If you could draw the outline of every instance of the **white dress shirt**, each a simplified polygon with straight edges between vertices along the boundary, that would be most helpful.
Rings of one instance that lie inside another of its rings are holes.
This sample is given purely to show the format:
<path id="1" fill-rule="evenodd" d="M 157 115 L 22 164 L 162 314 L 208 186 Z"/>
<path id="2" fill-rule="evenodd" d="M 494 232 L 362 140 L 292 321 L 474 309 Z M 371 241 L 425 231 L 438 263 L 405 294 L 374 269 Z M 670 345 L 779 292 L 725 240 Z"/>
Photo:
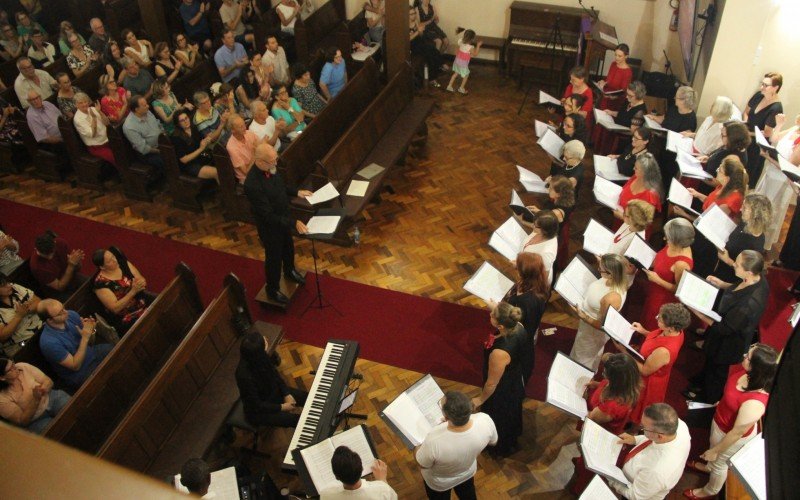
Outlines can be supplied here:
<path id="1" fill-rule="evenodd" d="M 108 143 L 107 130 L 106 126 L 98 115 L 97 110 L 90 106 L 86 114 L 77 108 L 73 120 L 76 128 L 83 142 L 88 146 L 100 146 Z M 96 117 L 96 134 L 92 136 L 91 116 Z"/>

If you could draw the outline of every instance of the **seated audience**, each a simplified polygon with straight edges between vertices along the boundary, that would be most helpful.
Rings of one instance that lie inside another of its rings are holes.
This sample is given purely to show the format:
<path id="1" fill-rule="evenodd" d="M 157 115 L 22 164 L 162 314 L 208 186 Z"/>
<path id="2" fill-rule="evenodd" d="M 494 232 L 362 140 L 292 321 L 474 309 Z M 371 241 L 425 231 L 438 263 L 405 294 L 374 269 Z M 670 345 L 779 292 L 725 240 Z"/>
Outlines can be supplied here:
<path id="1" fill-rule="evenodd" d="M 183 73 L 183 63 L 178 60 L 171 52 L 169 46 L 166 42 L 158 42 L 155 46 L 155 52 L 154 74 L 157 79 L 164 79 L 170 84 Z"/>
<path id="2" fill-rule="evenodd" d="M 58 124 L 58 120 L 62 115 L 58 108 L 49 101 L 43 101 L 37 91 L 32 89 L 28 92 L 27 99 L 30 104 L 26 113 L 26 118 L 28 126 L 39 146 L 43 149 L 60 155 L 62 154 L 66 155 L 66 151 Z"/>
<path id="3" fill-rule="evenodd" d="M 194 103 L 196 107 L 192 122 L 202 138 L 211 136 L 211 148 L 218 142 L 226 145 L 229 135 L 226 125 L 230 114 L 227 110 L 221 115 L 217 109 L 213 107 L 208 93 L 201 91 L 197 91 L 193 96 Z"/>
<path id="4" fill-rule="evenodd" d="M 334 47 L 330 47 L 326 52 L 326 63 L 323 67 L 320 77 L 320 88 L 325 97 L 329 100 L 335 97 L 343 89 L 347 82 L 347 71 L 341 51 Z"/>
<path id="5" fill-rule="evenodd" d="M 123 133 L 130 143 L 139 160 L 155 168 L 157 172 L 163 172 L 164 164 L 158 149 L 158 137 L 163 131 L 161 124 L 149 109 L 146 98 L 140 95 L 134 95 L 129 100 L 129 107 L 131 111 L 125 120 L 122 127 Z"/>
<path id="6" fill-rule="evenodd" d="M 12 358 L 25 343 L 29 339 L 36 333 L 41 330 L 43 324 L 37 313 L 37 307 L 40 300 L 31 290 L 15 283 L 12 283 L 6 275 L 0 273 L 0 348 L 5 356 Z"/>
<path id="7" fill-rule="evenodd" d="M 23 39 L 12 25 L 8 24 L 0 26 L 0 34 L 3 36 L 0 39 L 0 56 L 6 61 L 12 61 L 19 57 L 24 53 L 27 46 Z"/>
<path id="8" fill-rule="evenodd" d="M 715 498 L 721 491 L 728 474 L 728 463 L 731 457 L 749 441 L 757 436 L 759 422 L 766 412 L 772 381 L 778 368 L 779 356 L 775 349 L 765 344 L 757 343 L 749 347 L 740 366 L 736 366 L 727 378 L 722 398 L 717 406 L 710 432 L 710 448 L 700 456 L 708 462 L 687 461 L 687 467 L 710 474 L 709 481 L 703 488 L 689 489 L 684 492 L 684 496 L 694 500 Z"/>
<path id="9" fill-rule="evenodd" d="M 446 34 L 438 25 L 439 17 L 429 0 L 415 0 L 414 4 L 418 12 L 420 27 L 423 31 L 423 35 L 425 39 L 433 43 L 437 50 L 442 53 L 446 52 L 449 45 L 449 41 Z M 444 70 L 450 69 L 445 67 Z"/>
<path id="10" fill-rule="evenodd" d="M 30 105 L 28 101 L 28 94 L 30 90 L 35 90 L 38 96 L 45 100 L 52 96 L 57 83 L 50 74 L 43 70 L 36 69 L 31 61 L 28 57 L 20 57 L 16 63 L 20 73 L 15 80 L 14 85 L 15 92 L 20 103 L 23 109 L 27 109 Z"/>
<path id="11" fill-rule="evenodd" d="M 383 44 L 383 36 L 385 29 L 385 0 L 368 0 L 363 4 L 364 15 L 368 29 L 365 39 L 367 43 L 374 43 Z"/>
<path id="12" fill-rule="evenodd" d="M 212 179 L 219 183 L 218 176 L 214 161 L 208 146 L 212 143 L 214 138 L 210 136 L 202 137 L 192 124 L 189 112 L 185 110 L 177 110 L 175 116 L 175 121 L 177 125 L 170 139 L 175 149 L 175 153 L 178 160 L 181 172 L 187 175 L 204 179 Z"/>
<path id="13" fill-rule="evenodd" d="M 31 34 L 31 42 L 27 52 L 28 57 L 37 69 L 42 69 L 52 65 L 56 58 L 56 50 L 53 45 L 45 41 L 44 33 L 36 28 Z"/>
<path id="14" fill-rule="evenodd" d="M 288 62 L 284 48 L 280 46 L 276 35 L 270 35 L 267 39 L 266 48 L 262 60 L 264 65 L 271 63 L 273 69 L 272 74 L 273 79 L 271 83 L 275 85 L 288 85 L 292 82 Z"/>
<path id="15" fill-rule="evenodd" d="M 214 61 L 218 69 L 220 76 L 224 82 L 231 82 L 239 79 L 242 68 L 249 66 L 249 58 L 243 46 L 239 43 L 235 42 L 234 33 L 230 30 L 226 30 L 222 38 L 222 44 L 215 53 L 214 57 Z"/>
<path id="16" fill-rule="evenodd" d="M 53 389 L 53 381 L 38 368 L 28 363 L 16 363 L 10 359 L 0 357 L 0 416 L 4 420 L 36 434 L 43 434 L 51 421 L 69 401 L 70 397 L 66 392 Z"/>
<path id="17" fill-rule="evenodd" d="M 619 311 L 625 302 L 628 291 L 625 262 L 621 256 L 614 254 L 605 254 L 599 260 L 600 278 L 590 284 L 584 295 L 582 304 L 576 305 L 570 305 L 580 320 L 574 343 L 570 353 L 571 358 L 593 371 L 597 371 L 608 337 L 602 329 L 608 309 L 612 308 Z"/>
<path id="18" fill-rule="evenodd" d="M 106 74 L 117 82 L 118 85 L 122 85 L 127 75 L 126 64 L 131 64 L 124 55 L 120 47 L 117 42 L 112 40 L 107 45 L 104 51 L 102 61 L 105 66 Z"/>
<path id="19" fill-rule="evenodd" d="M 182 64 L 185 69 L 190 70 L 196 67 L 203 59 L 199 51 L 198 43 L 193 43 L 182 33 L 176 33 L 174 36 L 174 55 Z M 207 48 L 204 44 L 204 50 L 210 50 L 210 39 L 206 39 L 209 44 Z M 195 2 L 203 5 L 205 4 L 201 2 Z"/>
<path id="20" fill-rule="evenodd" d="M 211 483 L 211 470 L 208 464 L 203 460 L 199 458 L 194 458 L 189 460 L 182 466 L 180 474 L 180 483 L 193 494 L 204 498 L 209 492 L 209 488 Z"/>
<path id="21" fill-rule="evenodd" d="M 5 142 L 13 147 L 17 147 L 23 145 L 23 138 L 16 121 L 11 117 L 19 110 L 0 96 L 0 142 Z M 0 271 L 2 271 L 2 265 L 0 265 Z"/>
<path id="22" fill-rule="evenodd" d="M 327 99 L 319 93 L 315 83 L 311 77 L 310 71 L 303 64 L 299 63 L 294 67 L 295 77 L 291 93 L 301 106 L 306 116 L 311 118 L 315 118 L 327 104 Z"/>
<path id="23" fill-rule="evenodd" d="M 261 101 L 253 101 L 251 105 L 251 110 L 254 120 L 250 123 L 249 130 L 254 133 L 258 140 L 270 144 L 277 152 L 281 152 L 283 148 L 280 137 L 284 132 L 286 127 L 286 122 L 283 120 L 276 121 L 269 113 L 266 104 Z"/>
<path id="24" fill-rule="evenodd" d="M 657 403 L 646 408 L 642 417 L 643 435 L 635 436 L 624 434 L 620 435 L 620 442 L 635 447 L 623 457 L 623 472 L 631 484 L 627 486 L 610 478 L 609 484 L 617 493 L 630 500 L 650 498 L 665 498 L 680 479 L 690 451 L 691 437 L 686 424 L 678 418 L 677 412 L 666 403 Z"/>
<path id="25" fill-rule="evenodd" d="M 94 292 L 100 302 L 113 317 L 112 323 L 121 335 L 126 333 L 135 322 L 146 311 L 149 301 L 145 292 L 147 284 L 145 279 L 133 263 L 127 260 L 121 253 L 99 248 L 93 253 L 92 262 L 98 268 L 93 283 Z"/>
<path id="26" fill-rule="evenodd" d="M 79 88 L 73 85 L 68 73 L 61 72 L 56 75 L 56 79 L 58 86 L 56 101 L 61 112 L 66 120 L 72 120 L 76 109 L 74 98 L 76 94 L 83 91 Z"/>
<path id="27" fill-rule="evenodd" d="M 625 101 L 622 97 L 624 91 L 632 81 L 633 74 L 632 69 L 627 62 L 630 51 L 628 44 L 618 44 L 614 51 L 614 60 L 610 65 L 606 78 L 597 82 L 597 87 L 604 91 L 597 109 L 607 109 L 618 110 L 624 105 Z M 618 93 L 608 94 L 608 92 L 623 91 Z"/>
<path id="28" fill-rule="evenodd" d="M 34 245 L 34 251 L 31 255 L 29 265 L 34 279 L 42 286 L 45 296 L 58 298 L 65 301 L 80 284 L 87 279 L 77 273 L 81 268 L 84 252 L 80 249 L 74 249 L 70 250 L 68 244 L 51 230 L 48 230 L 36 238 Z"/>
<path id="29" fill-rule="evenodd" d="M 381 459 L 376 459 L 372 466 L 372 471 L 375 481 L 362 480 L 363 466 L 359 455 L 345 446 L 338 446 L 331 459 L 331 466 L 334 477 L 341 482 L 341 486 L 332 487 L 319 493 L 321 500 L 365 499 L 378 500 L 395 500 L 399 497 L 386 481 L 388 468 Z"/>
<path id="30" fill-rule="evenodd" d="M 245 108 L 250 109 L 251 103 L 261 99 L 262 89 L 258 81 L 252 68 L 247 68 L 239 85 L 236 87 L 234 95 L 235 99 Z"/>
<path id="31" fill-rule="evenodd" d="M 78 93 L 75 97 L 75 101 L 77 108 L 73 121 L 76 129 L 90 154 L 103 160 L 117 168 L 117 164 L 113 152 L 108 142 L 107 127 L 110 123 L 109 119 L 101 112 L 99 104 L 92 105 L 91 99 L 84 93 Z"/>
<path id="32" fill-rule="evenodd" d="M 30 47 L 33 30 L 37 30 L 41 33 L 46 34 L 47 32 L 41 24 L 33 20 L 26 12 L 19 11 L 14 15 L 17 22 L 16 27 L 17 32 L 28 47 L 29 45 Z"/>
<path id="33" fill-rule="evenodd" d="M 498 438 L 497 430 L 493 421 L 487 414 L 478 412 L 474 414 L 470 398 L 461 392 L 448 390 L 441 405 L 444 421 L 433 428 L 415 452 L 416 461 L 420 465 L 426 491 L 429 499 L 449 499 L 453 490 L 460 499 L 477 498 L 474 483 L 474 476 L 477 470 L 477 457 L 487 445 L 496 445 Z"/>
<path id="34" fill-rule="evenodd" d="M 125 76 L 123 80 L 123 87 L 133 95 L 140 95 L 148 100 L 152 95 L 152 85 L 154 81 L 153 77 L 147 69 L 140 67 L 138 63 L 134 60 L 126 57 L 122 59 L 121 63 L 125 71 Z"/>
<path id="35" fill-rule="evenodd" d="M 533 230 L 523 242 L 521 252 L 536 253 L 542 257 L 543 262 L 547 276 L 548 285 L 552 285 L 554 277 L 554 264 L 557 257 L 558 247 L 558 234 L 559 228 L 557 216 L 551 211 L 547 210 L 542 210 L 538 212 L 533 224 Z"/>
<path id="36" fill-rule="evenodd" d="M 159 79 L 153 85 L 153 98 L 152 105 L 154 113 L 161 122 L 163 126 L 164 131 L 169 135 L 173 133 L 175 129 L 175 124 L 174 119 L 177 112 L 184 109 L 191 112 L 195 107 L 189 102 L 180 103 L 174 93 L 172 92 L 169 80 Z"/>
<path id="37" fill-rule="evenodd" d="M 19 255 L 19 243 L 11 236 L 0 229 L 0 273 L 7 275 L 9 275 L 21 265 L 24 261 Z"/>
<path id="38" fill-rule="evenodd" d="M 78 39 L 77 34 L 74 33 L 69 35 L 68 42 L 70 46 L 70 51 L 66 56 L 67 65 L 75 76 L 79 77 L 96 64 L 99 58 L 100 54 L 93 51 L 88 44 L 84 44 Z"/>
<path id="39" fill-rule="evenodd" d="M 54 299 L 43 299 L 39 305 L 39 310 L 45 320 L 40 341 L 40 348 L 44 357 L 58 377 L 68 389 L 75 390 L 90 376 L 112 349 L 111 344 L 101 344 L 89 345 L 91 338 L 96 331 L 96 320 L 91 318 L 81 318 L 77 312 L 65 309 L 63 303 Z"/>
<path id="40" fill-rule="evenodd" d="M 232 115 L 237 114 L 249 119 L 249 109 L 245 107 L 237 100 L 234 88 L 231 83 L 220 83 L 218 82 L 212 85 L 210 89 L 214 98 L 214 106 L 220 114 L 227 112 Z"/>
<path id="41" fill-rule="evenodd" d="M 147 40 L 139 40 L 134 32 L 129 29 L 125 29 L 120 33 L 120 37 L 124 46 L 124 51 L 125 56 L 134 60 L 141 68 L 147 68 L 151 66 L 154 54 L 152 44 Z"/>
<path id="42" fill-rule="evenodd" d="M 182 0 L 179 11 L 183 24 L 186 35 L 176 34 L 176 56 L 180 57 L 177 53 L 178 50 L 186 50 L 180 46 L 179 36 L 183 37 L 188 46 L 190 45 L 186 39 L 187 36 L 191 41 L 196 54 L 198 46 L 202 44 L 204 51 L 209 52 L 212 47 L 212 35 L 208 21 L 207 16 L 211 9 L 211 4 L 200 0 Z M 189 64 L 190 69 L 195 65 Z"/>
<path id="43" fill-rule="evenodd" d="M 88 44 L 93 51 L 98 54 L 103 54 L 108 43 L 112 41 L 112 37 L 106 32 L 105 27 L 102 20 L 98 18 L 92 18 L 89 23 L 92 34 L 88 40 Z"/>
<path id="44" fill-rule="evenodd" d="M 409 26 L 410 48 L 411 53 L 422 57 L 425 61 L 428 73 L 427 75 L 431 86 L 440 89 L 441 85 L 437 80 L 442 70 L 442 58 L 441 54 L 434 43 L 423 36 L 424 27 L 420 23 L 417 10 L 414 6 L 410 6 L 409 17 Z"/>
<path id="45" fill-rule="evenodd" d="M 222 5 L 220 6 L 219 13 L 225 30 L 230 30 L 235 37 L 235 41 L 243 45 L 249 45 L 253 51 L 257 50 L 255 43 L 255 38 L 252 32 L 252 28 L 244 23 L 254 12 L 253 5 L 250 1 L 232 0 L 222 0 Z"/>
<path id="46" fill-rule="evenodd" d="M 118 85 L 116 79 L 106 74 L 100 76 L 99 83 L 99 91 L 102 96 L 100 100 L 101 109 L 104 115 L 116 126 L 122 123 L 127 116 L 129 111 L 128 104 L 129 94 L 126 89 Z"/>
<path id="47" fill-rule="evenodd" d="M 245 334 L 240 347 L 241 358 L 235 376 L 247 421 L 257 426 L 295 427 L 299 420 L 299 415 L 309 393 L 287 386 L 267 352 L 268 347 L 266 339 L 256 331 Z"/>
<path id="48" fill-rule="evenodd" d="M 290 140 L 294 139 L 306 128 L 305 114 L 296 99 L 290 97 L 286 87 L 282 85 L 275 89 L 275 101 L 273 104 L 271 112 L 276 121 L 283 120 L 286 124 L 285 132 Z"/>
<path id="49" fill-rule="evenodd" d="M 280 0 L 280 3 L 277 4 L 275 8 L 281 24 L 281 32 L 291 35 L 294 35 L 295 24 L 300 12 L 301 7 L 296 0 Z"/>
<path id="50" fill-rule="evenodd" d="M 59 40 L 58 41 L 60 51 L 62 55 L 67 56 L 70 51 L 70 45 L 68 41 L 70 35 L 75 34 L 77 35 L 81 45 L 86 44 L 84 37 L 74 29 L 73 25 L 68 21 L 62 21 L 60 24 Z"/>
<path id="51" fill-rule="evenodd" d="M 227 143 L 226 148 L 231 160 L 234 170 L 235 177 L 240 184 L 243 183 L 255 160 L 255 148 L 261 142 L 256 135 L 252 131 L 248 130 L 243 118 L 237 115 L 232 115 L 228 122 L 231 133 Z"/>
<path id="52" fill-rule="evenodd" d="M 257 80 L 260 86 L 269 88 L 274 83 L 274 79 L 273 75 L 274 71 L 274 65 L 265 61 L 261 54 L 256 52 L 253 55 L 250 60 L 250 68 L 254 73 Z M 267 102 L 268 98 L 263 100 Z"/>

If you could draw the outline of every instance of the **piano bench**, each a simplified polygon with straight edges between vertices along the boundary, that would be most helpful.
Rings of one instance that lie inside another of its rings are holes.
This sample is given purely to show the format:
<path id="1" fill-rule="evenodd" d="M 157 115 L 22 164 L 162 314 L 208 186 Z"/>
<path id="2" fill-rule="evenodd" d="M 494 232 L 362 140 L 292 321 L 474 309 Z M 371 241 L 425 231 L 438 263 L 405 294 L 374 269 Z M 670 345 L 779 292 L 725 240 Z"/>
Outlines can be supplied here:
<path id="1" fill-rule="evenodd" d="M 250 448 L 240 448 L 239 451 L 254 456 L 262 458 L 270 458 L 269 454 L 258 451 L 259 433 L 259 427 L 253 425 L 248 422 L 245 416 L 241 399 L 239 399 L 231 411 L 226 420 L 226 426 L 232 429 L 238 429 L 252 435 L 253 440 Z"/>

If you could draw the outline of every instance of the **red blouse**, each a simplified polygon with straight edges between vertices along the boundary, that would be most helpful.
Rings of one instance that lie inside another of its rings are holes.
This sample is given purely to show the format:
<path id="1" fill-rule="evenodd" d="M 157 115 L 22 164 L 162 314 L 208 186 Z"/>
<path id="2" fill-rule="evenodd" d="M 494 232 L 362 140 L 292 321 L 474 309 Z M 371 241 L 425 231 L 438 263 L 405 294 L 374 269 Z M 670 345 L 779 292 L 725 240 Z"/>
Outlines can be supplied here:
<path id="1" fill-rule="evenodd" d="M 618 68 L 616 62 L 612 62 L 609 69 L 606 79 L 606 83 L 603 90 L 607 92 L 626 89 L 632 80 L 632 69 L 630 66 L 624 69 Z"/>
<path id="2" fill-rule="evenodd" d="M 703 212 L 712 206 L 711 205 L 715 203 L 719 206 L 726 205 L 730 210 L 730 216 L 735 217 L 740 214 L 744 198 L 741 192 L 737 191 L 732 191 L 722 198 L 718 198 L 723 186 L 717 186 L 707 197 L 703 203 Z"/>
<path id="3" fill-rule="evenodd" d="M 586 89 L 582 94 L 585 99 L 584 103 L 580 109 L 588 114 L 586 116 L 591 116 L 593 108 L 593 94 L 591 89 L 588 85 Z M 562 98 L 566 98 L 574 93 L 572 84 L 568 84 Z"/>
<path id="4" fill-rule="evenodd" d="M 612 417 L 612 420 L 604 424 L 603 427 L 617 436 L 622 433 L 632 410 L 632 407 L 615 399 L 610 399 L 601 401 L 601 397 L 603 390 L 608 384 L 608 380 L 603 379 L 591 394 L 589 401 L 589 405 L 590 411 L 597 407 L 604 413 Z"/>
<path id="5" fill-rule="evenodd" d="M 666 394 L 668 389 L 671 371 L 678 358 L 685 337 L 682 330 L 678 336 L 661 336 L 662 330 L 656 329 L 648 333 L 640 349 L 641 355 L 646 359 L 657 349 L 663 347 L 669 351 L 670 359 L 668 363 L 649 375 L 643 378 L 644 384 L 640 397 L 631 417 L 634 422 L 640 422 L 643 411 L 650 404 L 665 402 Z"/>
<path id="6" fill-rule="evenodd" d="M 115 122 L 121 121 L 127 114 L 124 116 L 120 116 L 121 110 L 124 108 L 127 97 L 127 91 L 122 87 L 117 87 L 117 100 L 113 100 L 107 96 L 101 97 L 101 111 L 111 120 Z"/>
<path id="7" fill-rule="evenodd" d="M 746 372 L 743 366 L 738 365 L 729 376 L 727 380 L 722 398 L 719 402 L 714 416 L 714 420 L 722 431 L 727 433 L 734 427 L 738 412 L 742 405 L 747 401 L 752 400 L 756 400 L 762 402 L 766 407 L 769 396 L 769 394 L 756 391 L 742 391 L 737 387 L 738 379 Z M 755 427 L 754 424 L 742 437 L 749 436 Z"/>
<path id="8" fill-rule="evenodd" d="M 627 205 L 631 200 L 636 199 L 644 201 L 652 205 L 658 213 L 661 211 L 662 207 L 661 199 L 658 193 L 652 190 L 643 190 L 642 192 L 635 194 L 632 191 L 631 186 L 638 176 L 634 175 L 624 185 L 618 201 L 619 204 L 623 210 L 627 207 Z"/>

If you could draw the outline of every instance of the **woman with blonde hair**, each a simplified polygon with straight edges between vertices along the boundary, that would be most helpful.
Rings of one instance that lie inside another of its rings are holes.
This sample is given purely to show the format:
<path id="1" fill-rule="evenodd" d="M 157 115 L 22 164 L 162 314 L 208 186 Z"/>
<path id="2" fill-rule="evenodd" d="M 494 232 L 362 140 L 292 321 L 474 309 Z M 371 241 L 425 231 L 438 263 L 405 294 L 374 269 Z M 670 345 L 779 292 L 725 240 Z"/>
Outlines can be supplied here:
<path id="1" fill-rule="evenodd" d="M 742 219 L 730 236 L 724 249 L 717 250 L 719 261 L 713 274 L 723 282 L 734 282 L 736 278 L 734 268 L 735 261 L 739 254 L 745 250 L 764 251 L 765 233 L 772 219 L 772 204 L 769 198 L 761 194 L 751 193 L 745 197 L 741 212 Z"/>
<path id="2" fill-rule="evenodd" d="M 693 145 L 694 150 L 703 155 L 708 155 L 719 148 L 723 145 L 721 134 L 724 122 L 742 117 L 735 115 L 735 106 L 730 98 L 723 96 L 718 96 L 712 105 L 709 114 L 695 132 L 682 132 L 682 136 L 694 138 Z"/>

